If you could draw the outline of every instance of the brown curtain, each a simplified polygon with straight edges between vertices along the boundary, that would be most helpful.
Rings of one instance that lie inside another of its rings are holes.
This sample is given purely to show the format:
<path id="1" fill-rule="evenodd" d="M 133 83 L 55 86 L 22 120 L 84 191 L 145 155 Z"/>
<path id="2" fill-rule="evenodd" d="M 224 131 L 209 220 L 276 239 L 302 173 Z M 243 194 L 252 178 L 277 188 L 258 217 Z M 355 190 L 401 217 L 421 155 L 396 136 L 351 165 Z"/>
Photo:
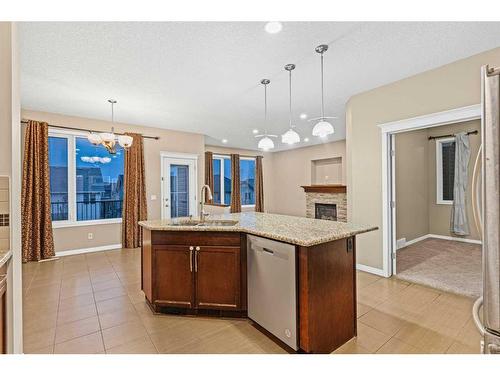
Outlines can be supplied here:
<path id="1" fill-rule="evenodd" d="M 21 203 L 22 225 L 22 262 L 35 261 L 49 258 L 55 256 L 52 227 L 50 193 L 50 180 L 48 146 L 48 123 L 29 120 L 25 129 L 22 180 L 22 199 Z"/>
<path id="2" fill-rule="evenodd" d="M 263 171 L 262 162 L 263 156 L 257 156 L 256 159 L 255 183 L 255 212 L 264 212 L 264 202 L 263 181 Z"/>
<path id="3" fill-rule="evenodd" d="M 213 194 L 214 183 L 213 168 L 213 153 L 209 151 L 205 151 L 205 184 L 209 186 Z M 210 202 L 214 201 L 212 199 L 208 199 L 208 191 L 205 191 L 205 200 L 206 202 Z"/>
<path id="4" fill-rule="evenodd" d="M 241 208 L 240 185 L 240 158 L 238 154 L 231 154 L 231 163 L 232 185 L 231 198 L 231 202 L 230 213 L 236 213 L 241 212 Z"/>
<path id="5" fill-rule="evenodd" d="M 147 219 L 147 208 L 145 178 L 144 147 L 142 135 L 134 133 L 125 133 L 133 138 L 132 146 L 127 150 L 125 155 L 124 178 L 124 192 L 122 220 L 122 237 L 123 247 L 128 248 L 135 248 L 141 246 L 142 242 L 142 233 L 138 224 L 139 221 Z"/>

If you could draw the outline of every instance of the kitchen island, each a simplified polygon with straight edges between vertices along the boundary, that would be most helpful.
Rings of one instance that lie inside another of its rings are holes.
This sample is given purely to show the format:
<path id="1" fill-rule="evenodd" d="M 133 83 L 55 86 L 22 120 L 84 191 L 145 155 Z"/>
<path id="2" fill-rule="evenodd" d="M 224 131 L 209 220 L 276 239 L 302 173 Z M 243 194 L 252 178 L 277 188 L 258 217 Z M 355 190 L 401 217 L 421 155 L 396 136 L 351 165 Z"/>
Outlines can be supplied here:
<path id="1" fill-rule="evenodd" d="M 188 218 L 145 221 L 139 223 L 143 229 L 142 263 L 142 287 L 149 305 L 156 313 L 181 313 L 185 314 L 248 317 L 294 350 L 310 353 L 329 353 L 356 335 L 356 285 L 355 236 L 378 228 L 370 226 L 271 214 L 249 212 L 245 213 L 210 216 L 202 222 Z"/>

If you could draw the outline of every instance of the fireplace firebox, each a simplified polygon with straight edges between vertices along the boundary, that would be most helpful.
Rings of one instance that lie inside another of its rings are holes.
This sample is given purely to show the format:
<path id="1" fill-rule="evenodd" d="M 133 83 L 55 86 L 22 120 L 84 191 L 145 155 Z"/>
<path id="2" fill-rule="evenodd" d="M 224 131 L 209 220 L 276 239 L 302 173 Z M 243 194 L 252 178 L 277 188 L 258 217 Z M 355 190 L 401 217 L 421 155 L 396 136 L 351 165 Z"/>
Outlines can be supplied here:
<path id="1" fill-rule="evenodd" d="M 323 219 L 328 220 L 337 221 L 337 205 L 335 204 L 315 203 L 315 218 L 318 219 Z"/>

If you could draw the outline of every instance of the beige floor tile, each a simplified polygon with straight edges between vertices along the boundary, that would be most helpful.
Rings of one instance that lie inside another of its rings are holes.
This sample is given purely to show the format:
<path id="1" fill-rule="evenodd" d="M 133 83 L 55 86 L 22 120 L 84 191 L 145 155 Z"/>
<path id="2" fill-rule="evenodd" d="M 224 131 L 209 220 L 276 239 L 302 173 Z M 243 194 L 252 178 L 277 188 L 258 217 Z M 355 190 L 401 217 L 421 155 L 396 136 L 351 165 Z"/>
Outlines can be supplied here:
<path id="1" fill-rule="evenodd" d="M 482 337 L 474 323 L 473 319 L 471 317 L 466 324 L 459 330 L 458 334 L 455 339 L 461 344 L 468 346 L 477 347 L 482 339 Z"/>
<path id="2" fill-rule="evenodd" d="M 48 346 L 30 351 L 23 350 L 23 354 L 53 354 L 54 346 L 52 345 L 50 345 Z"/>
<path id="3" fill-rule="evenodd" d="M 70 308 L 75 308 L 82 307 L 94 304 L 95 302 L 93 293 L 85 293 L 87 294 L 82 294 L 60 300 L 59 305 L 59 309 L 62 310 Z"/>
<path id="4" fill-rule="evenodd" d="M 358 321 L 357 330 L 359 335 L 355 339 L 357 344 L 358 344 L 370 351 L 373 352 L 377 351 L 380 347 L 390 339 L 390 335 L 388 335 L 373 328 L 365 324 Z"/>
<path id="5" fill-rule="evenodd" d="M 104 343 L 106 349 L 110 349 L 117 346 L 125 344 L 129 342 L 143 337 L 147 337 L 148 334 L 142 323 L 139 321 L 127 323 L 117 326 L 106 329 L 105 328 L 102 332 Z"/>
<path id="6" fill-rule="evenodd" d="M 57 325 L 60 325 L 95 316 L 97 316 L 97 310 L 95 304 L 91 304 L 86 306 L 70 308 L 59 310 L 57 321 Z"/>
<path id="7" fill-rule="evenodd" d="M 109 272 L 95 274 L 91 274 L 91 280 L 93 285 L 106 282 L 111 282 L 109 281 L 115 280 L 119 281 L 118 277 L 114 271 Z"/>
<path id="8" fill-rule="evenodd" d="M 115 310 L 105 313 L 99 315 L 99 319 L 102 329 L 110 328 L 116 326 L 126 323 L 135 322 L 141 322 L 139 315 L 133 308 L 130 310 Z"/>
<path id="9" fill-rule="evenodd" d="M 104 291 L 109 289 L 116 288 L 121 288 L 123 287 L 119 279 L 118 278 L 100 282 L 95 283 L 93 282 L 92 284 L 94 292 Z"/>
<path id="10" fill-rule="evenodd" d="M 356 272 L 357 278 L 356 282 L 358 287 L 356 288 L 361 289 L 365 287 L 370 284 L 374 283 L 374 282 L 379 280 L 382 277 L 365 272 L 359 271 Z"/>
<path id="11" fill-rule="evenodd" d="M 104 352 L 104 347 L 102 337 L 100 332 L 96 332 L 86 336 L 84 336 L 55 345 L 54 350 L 54 354 L 94 354 Z"/>
<path id="12" fill-rule="evenodd" d="M 481 354 L 480 344 L 478 342 L 475 346 L 469 345 L 465 345 L 457 341 L 454 341 L 450 347 L 448 349 L 446 353 L 451 354 Z"/>
<path id="13" fill-rule="evenodd" d="M 423 352 L 418 348 L 393 337 L 380 348 L 376 353 L 379 354 L 422 354 Z"/>
<path id="14" fill-rule="evenodd" d="M 158 353 L 154 345 L 148 336 L 145 336 L 138 339 L 129 342 L 122 345 L 117 346 L 107 350 L 107 354 L 156 354 Z"/>
<path id="15" fill-rule="evenodd" d="M 120 286 L 121 287 L 117 287 L 95 292 L 94 293 L 95 298 L 96 302 L 103 301 L 107 299 L 111 299 L 117 297 L 126 295 L 126 292 L 124 288 Z"/>
<path id="16" fill-rule="evenodd" d="M 49 313 L 31 312 L 23 314 L 23 330 L 24 334 L 31 334 L 40 331 L 45 330 L 56 327 L 57 317 L 57 309 Z"/>
<path id="17" fill-rule="evenodd" d="M 113 311 L 119 310 L 123 311 L 134 310 L 133 305 L 127 295 L 122 295 L 124 296 L 120 296 L 96 302 L 97 309 L 99 314 L 107 313 Z"/>
<path id="18" fill-rule="evenodd" d="M 53 345 L 55 336 L 55 328 L 56 327 L 52 328 L 41 330 L 31 333 L 24 333 L 23 338 L 23 350 L 27 352 L 32 352 L 38 349 Z"/>
<path id="19" fill-rule="evenodd" d="M 406 322 L 405 320 L 393 315 L 379 311 L 376 307 L 368 312 L 358 319 L 358 322 L 361 322 L 367 325 L 391 336 L 393 336 Z"/>
<path id="20" fill-rule="evenodd" d="M 407 323 L 396 333 L 395 338 L 403 341 L 420 349 L 429 354 L 438 353 L 445 353 L 454 341 L 454 338 L 449 336 L 444 335 L 434 330 L 420 326 L 420 325 L 412 323 Z"/>
<path id="21" fill-rule="evenodd" d="M 359 344 L 356 338 L 352 339 L 342 346 L 334 351 L 332 354 L 369 354 L 372 352 L 371 351 Z"/>
<path id="22" fill-rule="evenodd" d="M 96 315 L 92 317 L 88 318 L 57 326 L 56 330 L 55 341 L 56 344 L 76 338 L 88 335 L 92 333 L 100 331 L 99 321 Z"/>
<path id="23" fill-rule="evenodd" d="M 357 305 L 357 316 L 358 318 L 362 316 L 372 309 L 373 308 L 369 306 L 358 302 Z"/>

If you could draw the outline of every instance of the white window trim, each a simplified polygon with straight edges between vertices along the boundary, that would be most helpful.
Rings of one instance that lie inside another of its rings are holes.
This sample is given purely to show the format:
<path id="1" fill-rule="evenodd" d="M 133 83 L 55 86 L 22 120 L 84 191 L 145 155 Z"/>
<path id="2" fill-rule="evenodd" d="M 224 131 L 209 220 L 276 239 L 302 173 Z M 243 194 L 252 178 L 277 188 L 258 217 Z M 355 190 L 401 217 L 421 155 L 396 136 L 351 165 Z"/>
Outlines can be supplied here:
<path id="1" fill-rule="evenodd" d="M 68 141 L 68 155 L 74 157 L 68 157 L 68 220 L 52 221 L 52 228 L 59 228 L 85 226 L 108 224 L 117 224 L 122 223 L 122 218 L 104 219 L 81 221 L 76 221 L 76 167 L 75 156 L 76 154 L 75 137 L 87 137 L 88 133 L 81 131 L 49 128 L 49 137 L 53 137 L 66 138 Z"/>
<path id="2" fill-rule="evenodd" d="M 443 205 L 453 205 L 453 200 L 444 200 L 443 197 L 442 164 L 442 147 L 444 143 L 454 142 L 456 138 L 452 137 L 448 137 L 446 138 L 436 139 L 436 204 Z"/>
<path id="3" fill-rule="evenodd" d="M 225 203 L 224 198 L 224 194 L 223 190 L 224 184 L 223 185 L 224 179 L 224 167 L 223 163 L 225 158 L 229 161 L 230 157 L 226 155 L 222 155 L 214 154 L 212 158 L 214 159 L 212 160 L 220 160 L 221 164 L 220 181 L 221 196 L 221 200 L 220 204 L 229 204 L 232 202 Z M 256 157 L 240 157 L 240 161 L 243 160 L 251 160 L 256 161 Z M 245 208 L 255 208 L 255 204 L 250 204 L 252 205 L 243 205 L 240 207 Z"/>

